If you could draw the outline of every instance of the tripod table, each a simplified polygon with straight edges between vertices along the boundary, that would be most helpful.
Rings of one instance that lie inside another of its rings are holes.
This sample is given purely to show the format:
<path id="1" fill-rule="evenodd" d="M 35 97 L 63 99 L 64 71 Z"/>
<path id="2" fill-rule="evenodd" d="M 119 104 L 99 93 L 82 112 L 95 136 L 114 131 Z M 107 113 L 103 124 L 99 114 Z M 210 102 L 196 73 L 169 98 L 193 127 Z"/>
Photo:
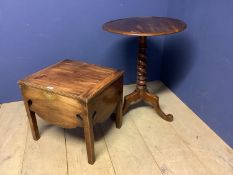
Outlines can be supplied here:
<path id="1" fill-rule="evenodd" d="M 186 24 L 180 20 L 164 17 L 132 17 L 128 18 L 120 19 L 108 22 L 103 25 L 103 29 L 109 32 L 125 35 L 135 36 L 139 36 L 139 49 L 137 59 L 137 82 L 136 89 L 130 94 L 124 97 L 124 102 L 123 111 L 124 115 L 127 111 L 130 104 L 136 101 L 140 101 L 142 100 L 150 105 L 154 107 L 155 111 L 159 114 L 160 117 L 167 121 L 172 121 L 174 117 L 170 114 L 165 114 L 160 107 L 159 102 L 159 97 L 150 93 L 147 88 L 146 81 L 146 60 L 147 36 L 153 36 L 166 35 L 175 33 L 183 31 L 186 27 Z"/>

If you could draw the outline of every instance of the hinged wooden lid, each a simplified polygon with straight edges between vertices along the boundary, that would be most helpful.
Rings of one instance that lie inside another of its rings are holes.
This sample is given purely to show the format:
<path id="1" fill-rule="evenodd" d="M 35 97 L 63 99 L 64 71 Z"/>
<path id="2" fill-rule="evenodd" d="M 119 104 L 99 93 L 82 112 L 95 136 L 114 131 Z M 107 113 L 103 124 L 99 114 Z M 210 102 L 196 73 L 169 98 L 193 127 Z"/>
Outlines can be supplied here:
<path id="1" fill-rule="evenodd" d="M 22 80 L 18 82 L 21 85 L 25 85 L 55 93 L 61 95 L 85 101 L 87 101 L 103 90 L 104 88 L 123 75 L 124 72 L 113 69 L 99 66 L 79 61 L 73 61 L 67 59 L 56 64 L 48 67 L 28 76 Z"/>

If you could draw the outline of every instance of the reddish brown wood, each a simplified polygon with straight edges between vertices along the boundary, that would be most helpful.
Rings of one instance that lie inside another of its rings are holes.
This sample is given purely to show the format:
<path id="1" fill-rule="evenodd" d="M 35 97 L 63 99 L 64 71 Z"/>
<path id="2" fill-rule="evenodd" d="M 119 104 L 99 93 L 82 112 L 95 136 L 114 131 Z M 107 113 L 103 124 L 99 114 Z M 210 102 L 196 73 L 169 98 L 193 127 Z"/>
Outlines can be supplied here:
<path id="1" fill-rule="evenodd" d="M 74 98 L 83 101 L 89 100 L 99 93 L 101 93 L 102 89 L 106 86 L 112 83 L 112 81 L 118 78 L 122 75 L 122 71 L 117 71 L 113 69 L 99 66 L 79 61 L 73 61 L 67 59 L 56 64 L 48 67 L 29 76 L 24 79 L 19 81 L 20 84 L 24 84 L 28 86 L 54 93 L 64 96 Z"/>
<path id="2" fill-rule="evenodd" d="M 149 104 L 153 106 L 155 110 L 159 115 L 162 118 L 167 121 L 172 121 L 174 117 L 170 114 L 166 115 L 161 109 L 159 104 L 159 100 L 158 96 L 149 93 L 146 84 L 146 56 L 147 40 L 147 36 L 152 36 L 165 35 L 179 32 L 183 31 L 186 27 L 185 23 L 177 19 L 168 18 L 164 17 L 133 17 L 129 18 L 121 19 L 108 22 L 103 25 L 103 29 L 109 32 L 126 35 L 130 35 L 139 36 L 139 48 L 137 60 L 137 83 L 135 91 L 128 95 L 124 97 L 123 115 L 127 112 L 129 105 L 134 102 L 142 100 Z"/>
<path id="3" fill-rule="evenodd" d="M 123 94 L 124 93 L 120 94 L 120 98 L 121 97 L 117 105 L 116 110 L 116 126 L 117 128 L 121 128 L 122 124 L 122 102 Z"/>
<path id="4" fill-rule="evenodd" d="M 121 79 L 116 80 L 113 84 L 109 85 L 107 89 L 106 89 L 101 93 L 88 102 L 88 106 L 91 113 L 94 114 L 95 112 L 94 120 L 94 124 L 97 123 L 101 123 L 105 121 L 113 112 L 113 111 L 120 114 L 121 110 L 119 110 L 117 111 L 118 104 L 122 102 L 123 90 L 122 86 L 123 84 L 123 78 L 119 78 Z"/>
<path id="5" fill-rule="evenodd" d="M 39 131 L 38 128 L 36 119 L 35 112 L 31 111 L 30 108 L 31 102 L 30 100 L 26 100 L 24 99 L 25 108 L 26 110 L 29 122 L 32 134 L 34 140 L 38 140 L 40 137 Z"/>
<path id="6" fill-rule="evenodd" d="M 183 31 L 186 27 L 186 25 L 183 21 L 176 19 L 164 17 L 129 17 L 131 18 L 127 18 L 115 20 L 108 22 L 103 25 L 103 29 L 109 32 L 126 35 L 143 36 L 153 36 L 166 35 Z"/>
<path id="7" fill-rule="evenodd" d="M 94 142 L 93 123 L 93 114 L 90 113 L 88 109 L 88 107 L 86 107 L 86 115 L 83 116 L 84 128 L 84 132 L 86 144 L 87 153 L 88 159 L 88 163 L 90 164 L 94 164 L 95 160 Z M 85 116 L 87 117 L 84 117 Z"/>
<path id="8" fill-rule="evenodd" d="M 87 150 L 88 162 L 92 165 L 95 161 L 94 146 L 94 139 L 93 126 L 94 124 L 104 122 L 115 111 L 117 118 L 115 127 L 120 128 L 122 121 L 122 110 L 121 106 L 122 102 L 123 86 L 123 72 L 112 69 L 89 64 L 78 61 L 65 60 L 56 64 L 46 68 L 19 81 L 28 117 L 32 132 L 33 137 L 36 141 L 40 138 L 36 120 L 35 113 L 43 119 L 53 124 L 66 128 L 74 128 L 78 126 L 83 127 L 85 136 Z"/>
<path id="9" fill-rule="evenodd" d="M 147 89 L 146 88 L 146 73 L 147 75 L 146 66 L 146 37 L 141 37 L 143 36 L 139 37 L 139 48 L 137 62 L 137 88 L 143 90 Z"/>
<path id="10" fill-rule="evenodd" d="M 74 99 L 60 95 L 50 92 L 32 87 L 23 85 L 21 85 L 21 89 L 23 96 L 26 100 L 27 101 L 31 100 L 30 110 L 35 112 L 37 114 L 43 119 L 49 122 L 49 123 L 57 125 L 64 128 L 74 128 L 78 126 L 82 127 L 83 125 L 82 120 L 81 120 L 75 116 L 78 114 L 82 114 L 84 113 L 84 109 L 81 103 L 75 99 Z"/>
<path id="11" fill-rule="evenodd" d="M 136 90 L 130 94 L 126 96 L 125 96 L 124 100 L 123 113 L 124 114 L 127 112 L 129 105 L 133 103 L 133 102 L 140 101 L 142 100 L 150 105 L 152 105 L 157 113 L 158 113 L 160 117 L 167 121 L 171 121 L 173 120 L 173 116 L 170 114 L 166 115 L 161 109 L 159 105 L 159 97 L 151 94 L 148 91 L 146 84 L 146 38 L 145 36 L 141 36 L 140 38 L 139 36 L 139 49 L 138 56 L 137 75 L 137 81 Z"/>

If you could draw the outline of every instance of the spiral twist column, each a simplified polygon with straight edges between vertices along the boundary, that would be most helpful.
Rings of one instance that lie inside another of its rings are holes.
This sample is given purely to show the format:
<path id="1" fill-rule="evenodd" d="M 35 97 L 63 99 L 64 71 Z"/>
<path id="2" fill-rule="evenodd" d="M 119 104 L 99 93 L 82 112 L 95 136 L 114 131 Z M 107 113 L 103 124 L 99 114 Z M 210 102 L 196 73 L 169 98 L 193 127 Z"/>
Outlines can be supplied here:
<path id="1" fill-rule="evenodd" d="M 124 114 L 127 112 L 129 105 L 135 102 L 139 101 L 143 101 L 154 107 L 155 110 L 159 115 L 161 117 L 165 120 L 167 121 L 171 121 L 173 120 L 173 116 L 170 114 L 165 114 L 160 107 L 159 102 L 159 97 L 150 93 L 147 89 L 146 80 L 147 73 L 146 68 L 146 52 L 147 46 L 146 41 L 147 43 L 147 37 L 145 36 L 139 36 L 139 47 L 137 59 L 137 85 L 135 91 L 125 96 L 124 101 L 123 112 Z"/>
<path id="2" fill-rule="evenodd" d="M 146 88 L 146 73 L 147 75 L 146 66 L 146 47 L 147 49 L 146 41 L 146 37 L 142 36 L 140 37 L 139 38 L 139 48 L 137 62 L 137 88 L 141 90 L 147 89 Z"/>

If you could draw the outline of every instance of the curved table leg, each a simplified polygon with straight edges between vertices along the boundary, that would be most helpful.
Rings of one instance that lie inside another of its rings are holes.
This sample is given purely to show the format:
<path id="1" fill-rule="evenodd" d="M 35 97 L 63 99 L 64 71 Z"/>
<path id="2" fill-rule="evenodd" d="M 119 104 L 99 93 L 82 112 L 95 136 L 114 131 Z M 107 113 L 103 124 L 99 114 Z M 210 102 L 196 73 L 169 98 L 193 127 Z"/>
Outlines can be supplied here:
<path id="1" fill-rule="evenodd" d="M 152 94 L 148 92 L 145 92 L 143 98 L 143 100 L 147 103 L 148 103 L 153 106 L 155 110 L 159 115 L 162 118 L 167 121 L 173 121 L 173 115 L 169 114 L 165 114 L 160 107 L 159 102 L 159 97 Z"/>
<path id="2" fill-rule="evenodd" d="M 123 116 L 128 110 L 128 108 L 130 104 L 138 100 L 139 98 L 140 100 L 140 95 L 139 91 L 135 90 L 135 91 L 125 96 L 124 99 L 123 112 Z"/>

